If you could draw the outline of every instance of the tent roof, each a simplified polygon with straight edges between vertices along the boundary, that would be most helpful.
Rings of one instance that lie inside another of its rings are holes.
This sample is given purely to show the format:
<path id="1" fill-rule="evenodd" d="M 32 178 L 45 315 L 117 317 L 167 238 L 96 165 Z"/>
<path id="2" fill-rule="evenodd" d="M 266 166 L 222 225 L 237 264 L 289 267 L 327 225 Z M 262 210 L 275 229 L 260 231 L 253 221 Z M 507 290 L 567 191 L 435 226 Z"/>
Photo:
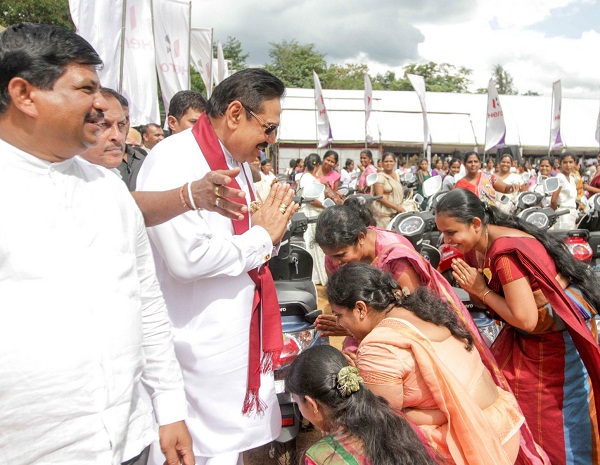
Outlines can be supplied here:
<path id="1" fill-rule="evenodd" d="M 433 146 L 459 146 L 484 148 L 485 138 L 487 94 L 467 94 L 427 92 L 426 99 L 429 127 Z M 418 97 L 414 91 L 374 91 L 369 130 L 375 142 L 390 145 L 420 147 L 423 143 L 423 118 Z M 506 144 L 520 146 L 533 151 L 547 152 L 550 138 L 551 96 L 521 96 L 501 95 L 500 100 L 504 113 L 506 128 Z M 364 91 L 330 90 L 324 89 L 323 94 L 331 125 L 335 145 L 346 144 L 364 144 L 365 137 L 364 122 Z M 282 103 L 280 142 L 294 144 L 314 144 L 316 139 L 316 115 L 313 89 L 289 88 Z M 563 98 L 561 112 L 561 137 L 569 149 L 594 152 L 598 150 L 598 143 L 595 139 L 599 105 L 597 99 Z"/>

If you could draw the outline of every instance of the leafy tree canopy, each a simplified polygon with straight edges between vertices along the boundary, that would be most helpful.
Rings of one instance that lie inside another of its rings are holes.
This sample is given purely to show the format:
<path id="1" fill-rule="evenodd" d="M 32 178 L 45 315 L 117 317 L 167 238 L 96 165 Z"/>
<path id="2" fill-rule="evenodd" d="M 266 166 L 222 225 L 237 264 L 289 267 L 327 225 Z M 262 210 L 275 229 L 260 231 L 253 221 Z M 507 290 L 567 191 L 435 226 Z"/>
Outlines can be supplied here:
<path id="1" fill-rule="evenodd" d="M 324 55 L 316 51 L 314 44 L 299 44 L 296 40 L 288 41 L 285 40 L 278 43 L 270 43 L 271 47 L 269 52 L 272 62 L 264 66 L 265 69 L 277 76 L 289 87 L 313 88 L 313 70 L 321 76 L 327 67 Z"/>
<path id="2" fill-rule="evenodd" d="M 502 65 L 498 64 L 493 67 L 493 79 L 495 80 L 498 91 L 499 94 L 508 95 L 514 95 L 518 94 L 518 90 L 514 86 L 513 79 L 509 72 L 504 69 Z"/>
<path id="3" fill-rule="evenodd" d="M 246 60 L 248 58 L 249 54 L 243 51 L 240 41 L 234 37 L 228 35 L 226 42 L 222 44 L 223 54 L 224 58 L 229 61 L 229 69 L 232 71 L 238 71 L 247 67 Z M 213 46 L 214 56 L 218 55 L 216 42 Z"/>
<path id="4" fill-rule="evenodd" d="M 74 25 L 71 19 L 68 0 L 0 0 L 0 23 L 6 26 L 17 24 L 21 22 L 30 22 L 50 24 L 64 27 L 71 30 L 75 29 Z"/>

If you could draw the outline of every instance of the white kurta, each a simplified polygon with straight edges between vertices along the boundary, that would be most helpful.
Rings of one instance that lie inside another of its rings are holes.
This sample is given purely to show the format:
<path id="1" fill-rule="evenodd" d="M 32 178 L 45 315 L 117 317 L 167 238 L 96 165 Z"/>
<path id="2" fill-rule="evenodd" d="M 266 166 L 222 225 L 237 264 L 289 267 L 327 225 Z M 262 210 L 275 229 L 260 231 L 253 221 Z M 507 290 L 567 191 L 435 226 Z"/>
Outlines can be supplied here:
<path id="1" fill-rule="evenodd" d="M 181 373 L 173 350 L 171 328 L 155 274 L 151 251 L 142 216 L 125 185 L 114 173 L 76 158 L 59 163 L 49 163 L 19 150 L 0 139 L 0 337 L 0 464 L 36 464 L 116 465 L 140 453 L 153 438 L 150 411 L 137 395 L 140 378 L 148 386 L 160 425 L 185 419 L 185 398 Z"/>
<path id="2" fill-rule="evenodd" d="M 557 211 L 569 209 L 571 213 L 558 217 L 557 221 L 551 229 L 554 230 L 568 230 L 575 229 L 577 220 L 576 200 L 577 196 L 577 190 L 574 175 L 570 174 L 568 179 L 563 173 L 558 173 L 556 177 L 559 181 L 559 185 L 561 189 L 558 198 L 558 206 Z"/>
<path id="3" fill-rule="evenodd" d="M 281 426 L 280 412 L 275 394 L 273 374 L 261 376 L 260 398 L 268 405 L 264 415 L 243 415 L 242 410 L 247 384 L 250 317 L 255 285 L 246 272 L 264 264 L 271 256 L 273 245 L 265 228 L 256 226 L 235 237 L 231 220 L 216 213 L 190 211 L 164 224 L 148 229 L 155 254 L 157 273 L 174 328 L 175 348 L 183 372 L 188 404 L 187 424 L 193 437 L 195 455 L 209 457 L 235 451 L 239 452 L 265 444 L 278 436 Z M 203 177 L 210 169 L 190 130 L 169 137 L 156 146 L 147 157 L 138 176 L 137 190 L 161 191 L 174 188 Z M 249 187 L 252 177 L 248 164 L 243 165 L 244 170 L 236 179 L 249 201 Z M 232 168 L 242 166 L 226 153 L 227 164 Z"/>
<path id="4" fill-rule="evenodd" d="M 324 286 L 327 284 L 327 275 L 325 267 L 325 256 L 322 250 L 315 240 L 316 228 L 316 223 L 309 223 L 304 235 L 305 246 L 313 258 L 313 265 L 312 280 L 314 284 L 320 284 Z M 323 211 L 323 207 L 316 207 L 309 203 L 303 203 L 300 210 L 309 218 L 316 218 Z M 315 183 L 319 183 L 316 177 L 306 170 L 299 178 L 298 185 L 299 188 L 304 188 L 309 185 Z M 323 203 L 325 199 L 325 195 L 323 191 L 319 196 L 317 200 Z"/>

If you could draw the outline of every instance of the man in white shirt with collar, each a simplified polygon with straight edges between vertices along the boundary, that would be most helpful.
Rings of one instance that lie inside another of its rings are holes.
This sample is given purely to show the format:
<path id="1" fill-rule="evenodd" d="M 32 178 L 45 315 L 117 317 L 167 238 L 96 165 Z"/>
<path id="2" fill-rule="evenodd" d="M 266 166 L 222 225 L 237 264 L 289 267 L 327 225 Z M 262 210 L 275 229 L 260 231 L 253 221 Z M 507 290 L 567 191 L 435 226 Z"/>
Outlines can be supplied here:
<path id="1" fill-rule="evenodd" d="M 149 442 L 151 416 L 137 394 L 140 380 L 149 392 L 160 428 L 161 444 L 169 463 L 194 464 L 189 434 L 184 422 L 186 410 L 181 374 L 173 349 L 171 328 L 155 273 L 142 215 L 122 182 L 114 174 L 74 156 L 97 144 L 99 127 L 109 106 L 100 93 L 96 69 L 102 61 L 86 40 L 63 28 L 23 23 L 0 33 L 0 198 L 0 257 L 0 430 L 0 461 L 13 464 L 119 464 L 125 461 L 144 462 L 136 457 Z"/>
<path id="2" fill-rule="evenodd" d="M 232 221 L 220 215 L 204 211 L 190 211 L 163 224 L 148 229 L 157 265 L 157 272 L 174 327 L 175 347 L 183 372 L 188 402 L 188 423 L 193 441 L 197 465 L 241 465 L 243 451 L 263 445 L 277 437 L 281 428 L 281 418 L 276 396 L 271 364 L 282 344 L 281 323 L 273 282 L 266 266 L 275 245 L 281 240 L 290 216 L 296 209 L 289 186 L 276 184 L 258 210 L 241 221 Z M 285 90 L 283 82 L 262 69 L 245 69 L 234 74 L 219 84 L 212 94 L 206 111 L 191 129 L 169 137 L 155 147 L 147 157 L 140 171 L 137 189 L 155 191 L 166 190 L 203 176 L 211 169 L 241 169 L 231 185 L 247 193 L 244 203 L 257 200 L 248 163 L 256 159 L 267 145 L 274 142 L 281 114 L 280 100 Z M 222 205 L 221 189 L 217 188 L 216 205 Z"/>

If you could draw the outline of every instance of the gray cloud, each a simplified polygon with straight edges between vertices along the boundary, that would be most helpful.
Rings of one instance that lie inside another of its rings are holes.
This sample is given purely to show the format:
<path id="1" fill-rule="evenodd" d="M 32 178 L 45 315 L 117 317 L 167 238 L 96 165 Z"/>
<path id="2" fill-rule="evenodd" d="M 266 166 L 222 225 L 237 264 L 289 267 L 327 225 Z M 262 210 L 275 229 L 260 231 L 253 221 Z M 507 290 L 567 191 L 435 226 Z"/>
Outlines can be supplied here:
<path id="1" fill-rule="evenodd" d="M 453 2 L 437 0 L 377 0 L 369 2 L 358 0 L 298 0 L 294 2 L 269 2 L 251 0 L 241 1 L 225 0 L 207 1 L 193 0 L 193 25 L 201 27 L 213 27 L 215 39 L 225 41 L 228 35 L 239 39 L 245 52 L 250 54 L 248 64 L 261 65 L 270 61 L 268 54 L 271 42 L 297 40 L 300 44 L 314 43 L 317 51 L 326 54 L 326 59 L 329 63 L 355 59 L 360 55 L 390 67 L 396 67 L 419 59 L 418 46 L 425 38 L 414 24 L 457 21 L 464 18 L 474 6 L 476 0 L 460 0 Z"/>

